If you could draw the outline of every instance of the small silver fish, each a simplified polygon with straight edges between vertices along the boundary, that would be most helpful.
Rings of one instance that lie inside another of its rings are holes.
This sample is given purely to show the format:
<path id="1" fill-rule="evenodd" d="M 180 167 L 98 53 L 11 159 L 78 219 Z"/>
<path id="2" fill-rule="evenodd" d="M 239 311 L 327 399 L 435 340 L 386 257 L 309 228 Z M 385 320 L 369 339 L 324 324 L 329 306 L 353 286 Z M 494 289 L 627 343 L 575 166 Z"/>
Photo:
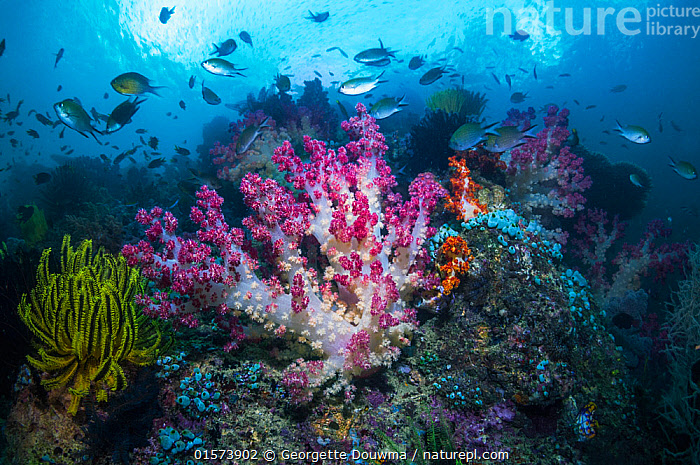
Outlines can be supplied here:
<path id="1" fill-rule="evenodd" d="M 424 74 L 419 80 L 419 84 L 424 85 L 429 85 L 435 82 L 442 77 L 442 75 L 446 73 L 446 67 L 444 66 L 442 67 L 436 67 L 431 69 Z"/>
<path id="2" fill-rule="evenodd" d="M 266 117 L 259 125 L 252 124 L 242 131 L 237 140 L 236 151 L 239 155 L 247 151 L 261 132 L 262 129 L 270 126 L 267 123 L 270 117 Z"/>
<path id="3" fill-rule="evenodd" d="M 72 99 L 67 99 L 55 104 L 54 105 L 54 109 L 59 120 L 68 127 L 74 130 L 87 138 L 87 132 L 97 140 L 95 133 L 101 134 L 101 132 L 92 127 L 90 117 L 83 107 L 76 101 Z"/>
<path id="4" fill-rule="evenodd" d="M 340 52 L 343 57 L 348 58 L 348 57 L 347 53 L 343 51 L 340 47 L 334 46 L 336 47 L 331 47 L 327 49 L 326 48 L 326 52 L 330 52 L 334 50 L 338 50 Z"/>
<path id="5" fill-rule="evenodd" d="M 645 129 L 640 126 L 632 125 L 623 126 L 616 120 L 618 127 L 614 129 L 619 132 L 621 136 L 634 143 L 641 144 L 645 144 L 651 142 L 649 134 Z"/>
<path id="6" fill-rule="evenodd" d="M 499 135 L 494 131 L 489 131 L 489 129 L 498 123 L 493 123 L 483 128 L 479 122 L 467 122 L 458 128 L 451 137 L 448 146 L 454 150 L 459 151 L 467 150 L 473 147 L 479 143 L 485 140 L 487 135 Z"/>
<path id="7" fill-rule="evenodd" d="M 382 60 L 390 59 L 388 58 L 393 57 L 395 52 L 389 49 L 384 47 L 380 38 L 379 40 L 380 48 L 371 48 L 358 53 L 354 57 L 354 61 L 365 64 Z"/>
<path id="8" fill-rule="evenodd" d="M 162 8 L 159 15 L 159 19 L 162 24 L 166 24 L 170 18 L 174 13 L 175 9 L 175 5 L 172 9 L 168 9 L 167 7 L 162 7 Z"/>
<path id="9" fill-rule="evenodd" d="M 504 126 L 496 129 L 497 135 L 489 135 L 483 148 L 490 152 L 495 153 L 505 152 L 506 151 L 524 144 L 525 142 L 524 138 L 535 138 L 536 136 L 531 132 L 536 126 L 532 126 L 525 131 L 521 131 L 515 126 Z"/>
<path id="10" fill-rule="evenodd" d="M 56 68 L 59 62 L 62 58 L 64 54 L 64 48 L 62 48 L 55 54 L 56 58 L 55 61 L 54 68 Z"/>
<path id="11" fill-rule="evenodd" d="M 643 188 L 643 185 L 639 177 L 636 173 L 632 173 L 634 174 L 630 174 L 629 179 L 631 183 L 637 187 L 642 188 Z"/>
<path id="12" fill-rule="evenodd" d="M 215 48 L 214 52 L 210 53 L 210 55 L 217 54 L 218 57 L 220 57 L 228 55 L 235 51 L 237 47 L 237 45 L 234 39 L 227 39 L 219 45 L 212 44 Z"/>
<path id="13" fill-rule="evenodd" d="M 370 115 L 376 119 L 384 119 L 400 111 L 402 106 L 408 106 L 404 103 L 405 95 L 398 99 L 391 97 L 385 98 L 378 101 L 370 108 Z"/>
<path id="14" fill-rule="evenodd" d="M 139 105 L 145 101 L 145 99 L 139 101 L 137 96 L 132 102 L 130 98 L 119 104 L 111 113 L 108 118 L 105 133 L 110 134 L 116 132 L 130 122 L 132 118 L 139 109 Z"/>
<path id="15" fill-rule="evenodd" d="M 329 12 L 324 12 L 315 14 L 309 10 L 309 14 L 311 15 L 305 18 L 308 19 L 314 22 L 319 22 L 317 23 L 323 22 L 329 18 Z"/>
<path id="16" fill-rule="evenodd" d="M 239 34 L 240 39 L 244 42 L 248 44 L 252 47 L 253 47 L 252 39 L 251 38 L 250 34 L 246 31 L 241 31 Z"/>
<path id="17" fill-rule="evenodd" d="M 202 68 L 215 75 L 230 77 L 237 75 L 244 77 L 247 77 L 239 71 L 245 71 L 248 68 L 237 68 L 233 63 L 221 58 L 213 58 L 205 60 L 201 64 Z"/>
<path id="18" fill-rule="evenodd" d="M 409 62 L 408 66 L 410 70 L 415 70 L 421 67 L 425 62 L 425 60 L 420 56 L 414 56 Z"/>
<path id="19" fill-rule="evenodd" d="M 366 77 L 354 78 L 347 81 L 343 82 L 339 88 L 339 92 L 346 95 L 360 95 L 370 91 L 377 87 L 379 83 L 386 82 L 379 80 L 385 72 L 383 72 L 376 77 Z"/>
<path id="20" fill-rule="evenodd" d="M 518 103 L 522 103 L 527 97 L 527 93 L 517 92 L 516 92 L 511 95 L 510 99 L 511 103 L 518 104 Z"/>
<path id="21" fill-rule="evenodd" d="M 690 163 L 686 161 L 680 161 L 676 162 L 669 156 L 670 161 L 669 166 L 680 176 L 688 180 L 692 180 L 697 178 L 697 171 L 695 167 Z"/>
<path id="22" fill-rule="evenodd" d="M 288 92 L 291 88 L 291 82 L 288 76 L 284 75 L 282 75 L 278 73 L 275 77 L 275 84 L 278 89 L 281 93 Z"/>
<path id="23" fill-rule="evenodd" d="M 202 94 L 203 98 L 208 104 L 213 105 L 217 105 L 221 103 L 221 98 L 215 93 L 210 89 L 204 86 L 204 81 L 202 81 Z"/>

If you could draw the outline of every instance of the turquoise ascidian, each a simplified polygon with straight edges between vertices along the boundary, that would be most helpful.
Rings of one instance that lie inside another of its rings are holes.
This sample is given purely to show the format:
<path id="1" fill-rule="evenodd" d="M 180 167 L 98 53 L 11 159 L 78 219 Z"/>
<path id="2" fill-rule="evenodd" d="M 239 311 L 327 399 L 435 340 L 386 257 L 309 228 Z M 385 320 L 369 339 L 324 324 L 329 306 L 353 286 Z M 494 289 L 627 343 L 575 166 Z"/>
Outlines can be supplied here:
<path id="1" fill-rule="evenodd" d="M 512 245 L 511 245 L 508 250 L 511 255 L 512 253 L 512 255 L 516 253 L 516 250 L 514 246 Z"/>

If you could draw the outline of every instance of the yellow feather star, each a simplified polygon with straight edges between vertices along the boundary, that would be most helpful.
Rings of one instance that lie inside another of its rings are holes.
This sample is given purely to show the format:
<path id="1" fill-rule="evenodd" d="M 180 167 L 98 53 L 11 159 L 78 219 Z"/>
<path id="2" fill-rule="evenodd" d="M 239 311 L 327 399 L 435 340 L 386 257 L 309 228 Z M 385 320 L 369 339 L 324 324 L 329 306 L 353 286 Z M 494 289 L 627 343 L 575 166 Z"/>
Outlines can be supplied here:
<path id="1" fill-rule="evenodd" d="M 61 251 L 61 273 L 51 273 L 49 269 L 50 249 L 44 250 L 37 271 L 37 285 L 28 295 L 24 294 L 18 310 L 20 317 L 38 339 L 38 357 L 28 356 L 28 361 L 36 368 L 50 374 L 41 382 L 47 390 L 67 386 L 72 398 L 68 411 L 73 415 L 77 413 L 81 399 L 96 388 L 98 401 L 106 401 L 108 392 L 124 389 L 128 383 L 121 365 L 125 361 L 138 365 L 147 365 L 156 359 L 164 345 L 160 328 L 146 317 L 134 303 L 134 295 L 142 289 L 138 270 L 128 267 L 123 256 L 112 256 L 101 249 L 93 255 L 91 240 L 84 241 L 74 251 L 68 235 L 64 237 Z"/>

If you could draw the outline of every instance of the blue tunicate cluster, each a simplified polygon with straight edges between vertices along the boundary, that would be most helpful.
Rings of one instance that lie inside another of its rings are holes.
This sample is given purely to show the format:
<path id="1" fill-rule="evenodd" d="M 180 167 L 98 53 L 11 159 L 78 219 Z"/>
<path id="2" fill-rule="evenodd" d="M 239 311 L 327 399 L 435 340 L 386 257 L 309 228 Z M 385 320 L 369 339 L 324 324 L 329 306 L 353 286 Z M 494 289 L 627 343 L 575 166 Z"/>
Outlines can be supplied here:
<path id="1" fill-rule="evenodd" d="M 428 351 L 425 354 L 420 356 L 419 361 L 419 366 L 425 368 L 429 372 L 431 372 L 431 369 L 439 367 L 440 361 L 438 355 L 432 352 Z"/>
<path id="2" fill-rule="evenodd" d="M 561 244 L 547 239 L 543 237 L 547 231 L 535 220 L 526 220 L 520 216 L 512 209 L 499 210 L 480 215 L 460 224 L 464 229 L 471 230 L 478 227 L 482 231 L 485 226 L 491 229 L 495 229 L 501 232 L 497 239 L 502 246 L 508 248 L 509 253 L 515 254 L 517 249 L 509 244 L 508 240 L 514 240 L 521 241 L 535 251 L 538 251 L 552 258 L 560 260 L 564 257 L 561 252 Z M 532 240 L 527 237 L 524 233 L 530 233 L 538 238 Z M 527 227 L 520 226 L 527 224 Z"/>
<path id="3" fill-rule="evenodd" d="M 604 329 L 602 323 L 598 322 L 591 311 L 591 299 L 588 282 L 578 271 L 568 269 L 561 275 L 561 279 L 564 285 L 564 290 L 568 297 L 568 305 L 571 313 L 575 320 L 583 326 L 591 326 L 594 331 L 599 328 Z M 605 312 L 601 311 L 600 316 L 605 316 Z M 572 330 L 576 331 L 576 327 Z"/>
<path id="4" fill-rule="evenodd" d="M 220 400 L 221 394 L 215 387 L 211 373 L 204 374 L 197 368 L 195 368 L 191 377 L 186 377 L 181 380 L 180 385 L 182 393 L 175 401 L 197 418 L 209 412 L 218 413 L 220 409 L 220 405 L 216 401 Z"/>
<path id="5" fill-rule="evenodd" d="M 429 252 L 434 259 L 437 252 L 446 239 L 452 236 L 459 236 L 459 233 L 446 224 L 443 224 L 438 230 L 434 236 L 429 240 L 428 244 Z"/>
<path id="6" fill-rule="evenodd" d="M 251 390 L 257 390 L 260 386 L 260 381 L 259 379 L 262 374 L 262 365 L 259 363 L 254 363 L 244 367 L 242 371 L 235 374 L 234 378 L 238 386 L 241 387 L 247 388 Z"/>
<path id="7" fill-rule="evenodd" d="M 31 372 L 29 368 L 25 363 L 20 368 L 19 374 L 13 387 L 15 393 L 32 384 L 33 383 L 32 378 Z"/>
<path id="8" fill-rule="evenodd" d="M 536 367 L 537 371 L 537 377 L 539 382 L 545 385 L 549 385 L 551 382 L 551 377 L 550 370 L 556 370 L 562 368 L 567 368 L 567 364 L 564 362 L 557 362 L 552 364 L 554 368 L 551 368 L 549 360 L 545 359 L 539 362 Z M 542 393 L 544 397 L 548 397 L 549 393 L 543 385 Z M 534 363 L 534 360 L 530 359 L 530 364 Z"/>
<path id="9" fill-rule="evenodd" d="M 162 378 L 169 378 L 173 374 L 179 371 L 181 367 L 186 364 L 184 357 L 186 356 L 185 352 L 181 352 L 173 357 L 169 356 L 160 356 L 156 361 L 157 366 L 161 367 L 161 371 L 156 374 L 157 377 Z"/>
<path id="10" fill-rule="evenodd" d="M 473 380 L 469 379 L 461 380 L 449 374 L 438 379 L 431 385 L 445 397 L 446 401 L 450 403 L 455 407 L 480 406 L 484 404 L 480 396 L 482 390 L 478 387 L 471 387 Z M 447 367 L 448 371 L 452 367 L 448 365 Z"/>
<path id="11" fill-rule="evenodd" d="M 178 432 L 174 427 L 168 427 L 159 429 L 159 442 L 161 446 L 167 453 L 156 453 L 149 461 L 149 465 L 169 465 L 173 464 L 202 465 L 201 461 L 188 460 L 185 462 L 179 459 L 174 461 L 171 456 L 183 452 L 190 451 L 194 448 L 203 446 L 205 442 L 202 438 L 196 435 L 187 429 Z"/>

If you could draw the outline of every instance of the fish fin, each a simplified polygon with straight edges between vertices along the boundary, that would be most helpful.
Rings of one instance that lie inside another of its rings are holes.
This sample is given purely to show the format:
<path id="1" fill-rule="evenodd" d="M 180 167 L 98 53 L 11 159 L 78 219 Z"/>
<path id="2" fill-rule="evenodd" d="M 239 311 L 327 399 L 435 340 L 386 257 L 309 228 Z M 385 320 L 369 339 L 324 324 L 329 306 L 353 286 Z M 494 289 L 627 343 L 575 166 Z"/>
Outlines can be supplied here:
<path id="1" fill-rule="evenodd" d="M 485 126 L 481 128 L 485 130 L 489 129 L 498 124 L 498 121 L 495 122 L 490 124 L 486 126 Z"/>
<path id="2" fill-rule="evenodd" d="M 149 89 L 146 91 L 160 97 L 162 96 L 154 90 L 159 89 L 166 88 L 166 86 L 149 86 Z"/>
<path id="3" fill-rule="evenodd" d="M 389 82 L 386 80 L 380 80 L 380 79 L 384 74 L 386 70 L 384 70 L 375 78 L 377 79 L 377 83 L 382 83 Z"/>
<path id="4" fill-rule="evenodd" d="M 177 7 L 173 6 L 172 9 L 170 9 L 169 13 L 172 14 L 174 14 L 175 8 Z"/>
<path id="5" fill-rule="evenodd" d="M 385 49 L 381 40 L 381 38 L 379 38 L 380 47 L 381 49 Z"/>
<path id="6" fill-rule="evenodd" d="M 529 138 L 534 138 L 538 137 L 536 135 L 531 133 L 530 131 L 532 131 L 538 125 L 533 125 L 529 127 L 524 131 L 523 132 L 522 137 Z"/>

